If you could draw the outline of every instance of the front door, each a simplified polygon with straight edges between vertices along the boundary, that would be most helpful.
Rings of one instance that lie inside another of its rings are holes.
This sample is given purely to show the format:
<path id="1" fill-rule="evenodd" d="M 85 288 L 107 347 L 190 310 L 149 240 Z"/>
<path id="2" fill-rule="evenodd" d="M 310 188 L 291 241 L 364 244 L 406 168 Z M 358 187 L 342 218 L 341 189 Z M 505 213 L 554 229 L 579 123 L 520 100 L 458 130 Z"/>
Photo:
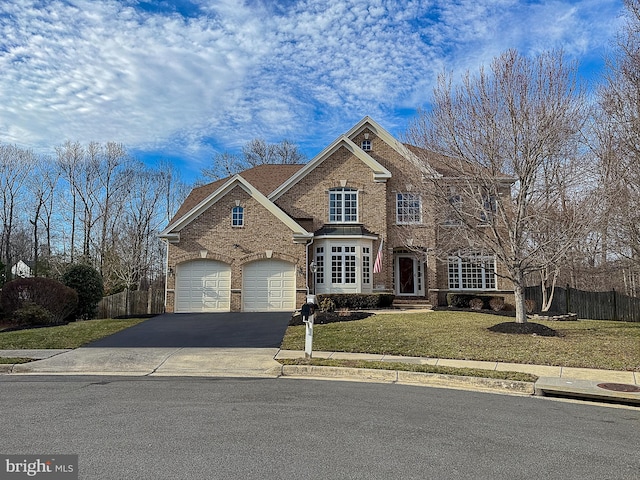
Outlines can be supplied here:
<path id="1" fill-rule="evenodd" d="M 422 273 L 419 262 L 412 255 L 397 255 L 396 258 L 395 270 L 396 274 L 396 295 L 401 296 L 416 296 L 424 294 L 422 283 Z"/>

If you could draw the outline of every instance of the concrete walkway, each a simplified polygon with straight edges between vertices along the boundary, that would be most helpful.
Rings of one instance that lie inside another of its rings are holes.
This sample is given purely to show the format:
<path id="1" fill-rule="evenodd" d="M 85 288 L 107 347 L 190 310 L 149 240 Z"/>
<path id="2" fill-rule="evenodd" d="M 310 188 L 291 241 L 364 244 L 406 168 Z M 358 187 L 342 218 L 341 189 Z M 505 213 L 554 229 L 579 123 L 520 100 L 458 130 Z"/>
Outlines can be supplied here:
<path id="1" fill-rule="evenodd" d="M 517 393 L 588 398 L 640 405 L 640 372 L 619 371 L 495 362 L 458 360 L 371 354 L 314 351 L 313 358 L 395 362 L 463 368 L 529 373 L 540 377 L 536 384 L 482 378 L 410 372 L 337 367 L 301 366 L 283 366 L 276 360 L 304 358 L 304 352 L 269 348 L 231 348 L 161 347 L 113 348 L 85 347 L 72 350 L 0 350 L 0 357 L 17 357 L 38 359 L 24 364 L 0 364 L 0 373 L 42 375 L 111 375 L 144 376 L 259 377 L 265 378 L 287 376 L 426 385 Z"/>
<path id="2" fill-rule="evenodd" d="M 281 365 L 274 359 L 279 349 L 275 348 L 218 348 L 176 347 L 134 348 L 129 347 L 113 348 L 84 347 L 72 350 L 24 350 L 0 351 L 0 357 L 19 357 L 40 359 L 32 362 L 19 364 L 0 364 L 0 373 L 50 375 L 112 375 L 135 376 L 196 376 L 219 377 L 279 377 Z"/>

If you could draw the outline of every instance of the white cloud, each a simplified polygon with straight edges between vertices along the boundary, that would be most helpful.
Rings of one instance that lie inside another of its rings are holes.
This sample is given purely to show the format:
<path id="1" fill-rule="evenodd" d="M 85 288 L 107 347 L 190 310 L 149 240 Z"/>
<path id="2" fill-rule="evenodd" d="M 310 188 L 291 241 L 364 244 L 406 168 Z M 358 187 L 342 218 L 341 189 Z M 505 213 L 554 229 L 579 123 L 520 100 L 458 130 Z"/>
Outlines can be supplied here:
<path id="1" fill-rule="evenodd" d="M 16 0 L 0 3 L 0 141 L 38 148 L 51 148 L 67 139 L 123 142 L 133 149 L 178 152 L 193 158 L 211 154 L 211 143 L 231 149 L 258 135 L 275 141 L 285 137 L 307 144 L 316 137 L 317 150 L 364 115 L 370 115 L 392 128 L 402 128 L 403 119 L 393 112 L 419 107 L 427 100 L 436 75 L 445 68 L 454 72 L 477 68 L 511 46 L 528 53 L 561 46 L 574 57 L 589 55 L 612 38 L 622 0 L 544 0 L 527 3 L 516 0 L 402 0 L 304 0 L 296 2 L 253 0 L 249 2 L 192 0 L 194 7 L 187 11 L 188 2 L 180 2 L 182 15 L 163 2 L 163 9 L 139 8 L 136 1 L 57 0 L 53 1 Z"/>

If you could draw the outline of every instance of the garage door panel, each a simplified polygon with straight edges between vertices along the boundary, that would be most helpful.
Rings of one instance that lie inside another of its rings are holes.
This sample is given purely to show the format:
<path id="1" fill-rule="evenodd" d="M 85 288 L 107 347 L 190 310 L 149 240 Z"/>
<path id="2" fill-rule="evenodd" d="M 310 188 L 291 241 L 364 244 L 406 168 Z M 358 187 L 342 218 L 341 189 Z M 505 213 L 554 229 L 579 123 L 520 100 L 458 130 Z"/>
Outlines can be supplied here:
<path id="1" fill-rule="evenodd" d="M 230 266 L 221 262 L 206 260 L 198 260 L 178 265 L 176 284 L 176 312 L 203 312 L 230 311 Z"/>
<path id="2" fill-rule="evenodd" d="M 246 265 L 243 270 L 243 311 L 295 311 L 295 288 L 296 284 L 295 275 L 295 266 L 287 262 L 276 260 L 263 260 Z"/>

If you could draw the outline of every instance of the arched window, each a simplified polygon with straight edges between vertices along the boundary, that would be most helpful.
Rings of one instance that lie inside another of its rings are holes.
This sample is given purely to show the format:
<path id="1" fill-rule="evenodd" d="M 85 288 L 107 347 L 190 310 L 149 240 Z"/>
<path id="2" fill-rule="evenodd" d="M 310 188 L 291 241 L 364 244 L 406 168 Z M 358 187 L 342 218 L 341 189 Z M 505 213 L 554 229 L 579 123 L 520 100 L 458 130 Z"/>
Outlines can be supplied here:
<path id="1" fill-rule="evenodd" d="M 232 226 L 235 227 L 242 227 L 244 224 L 244 211 L 243 207 L 239 206 L 236 206 L 232 208 Z"/>

